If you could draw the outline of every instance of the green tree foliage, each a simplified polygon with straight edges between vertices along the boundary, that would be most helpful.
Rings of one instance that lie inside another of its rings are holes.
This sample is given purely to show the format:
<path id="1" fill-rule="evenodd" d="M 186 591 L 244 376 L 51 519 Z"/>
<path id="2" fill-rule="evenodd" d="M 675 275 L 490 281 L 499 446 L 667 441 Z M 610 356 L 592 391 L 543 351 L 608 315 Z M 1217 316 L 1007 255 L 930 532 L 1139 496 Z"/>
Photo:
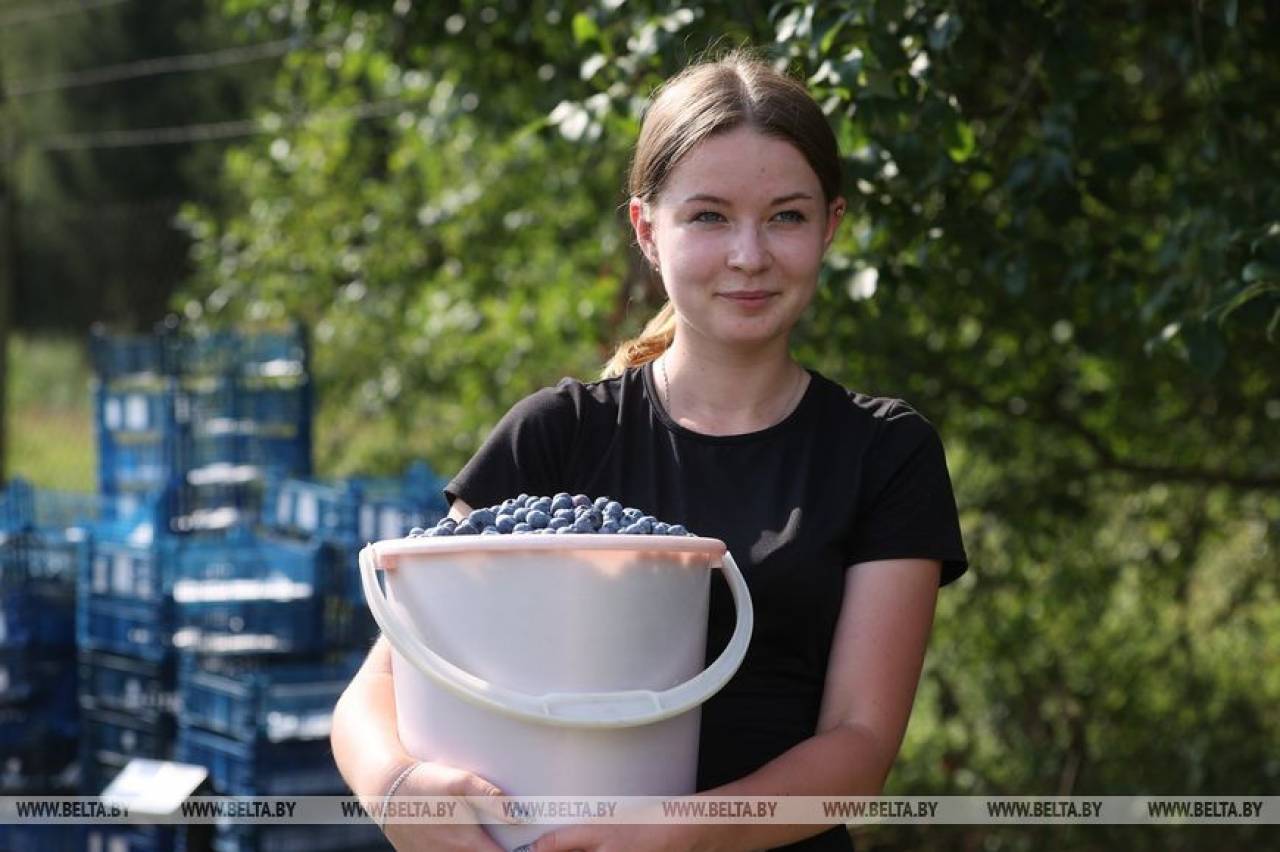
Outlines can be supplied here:
<path id="1" fill-rule="evenodd" d="M 940 427 L 948 448 L 974 575 L 943 595 L 931 654 L 892 791 L 920 793 L 1263 793 L 1275 788 L 1280 635 L 1275 568 L 1280 539 L 1280 163 L 1277 156 L 1280 16 L 1261 5 L 916 2 L 853 0 L 751 6 L 737 3 L 464 1 L 456 4 L 235 0 L 230 14 L 275 14 L 326 46 L 290 56 L 262 119 L 277 130 L 227 156 L 225 207 L 187 209 L 198 272 L 178 305 L 193 322 L 303 318 L 315 331 L 324 394 L 322 467 L 336 472 L 426 456 L 446 472 L 456 468 L 512 401 L 564 374 L 593 375 L 612 346 L 655 311 L 662 295 L 636 259 L 621 211 L 628 151 L 651 86 L 707 48 L 754 44 L 807 80 L 840 137 L 852 209 L 797 342 L 804 359 L 854 388 L 906 398 Z M 872 832 L 866 842 L 1043 849 L 1043 833 L 972 828 L 918 839 L 909 828 Z M 1204 837 L 1091 830 L 1074 843 L 1199 849 Z"/>

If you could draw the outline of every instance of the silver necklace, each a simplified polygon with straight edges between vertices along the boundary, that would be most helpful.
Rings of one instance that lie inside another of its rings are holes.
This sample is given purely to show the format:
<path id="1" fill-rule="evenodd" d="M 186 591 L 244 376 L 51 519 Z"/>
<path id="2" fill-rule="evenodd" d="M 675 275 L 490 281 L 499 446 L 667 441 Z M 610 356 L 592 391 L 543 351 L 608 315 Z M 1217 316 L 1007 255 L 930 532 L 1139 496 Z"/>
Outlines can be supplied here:
<path id="1" fill-rule="evenodd" d="M 671 393 L 665 357 L 660 357 L 660 361 L 665 395 L 665 406 L 669 417 L 674 418 L 671 401 Z M 783 418 L 789 415 L 801 397 L 805 384 L 802 376 L 783 414 Z"/>

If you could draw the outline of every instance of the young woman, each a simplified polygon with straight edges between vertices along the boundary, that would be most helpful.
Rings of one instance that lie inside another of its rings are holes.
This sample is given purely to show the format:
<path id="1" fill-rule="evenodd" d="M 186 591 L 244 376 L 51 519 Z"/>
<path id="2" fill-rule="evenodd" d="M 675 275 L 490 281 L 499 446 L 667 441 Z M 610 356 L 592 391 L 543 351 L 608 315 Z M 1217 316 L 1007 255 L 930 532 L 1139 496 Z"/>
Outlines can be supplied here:
<path id="1" fill-rule="evenodd" d="M 801 84 L 745 55 L 692 66 L 663 85 L 645 116 L 630 176 L 630 216 L 639 246 L 663 283 L 670 301 L 637 339 L 622 345 L 598 382 L 563 380 L 518 402 L 446 490 L 455 517 L 522 492 L 604 495 L 727 544 L 750 584 L 756 625 L 747 658 L 729 684 L 702 708 L 698 790 L 719 795 L 876 795 L 880 792 L 903 738 L 923 662 L 939 587 L 959 577 L 967 566 L 941 440 L 929 422 L 900 400 L 854 393 L 793 361 L 789 334 L 813 297 L 822 260 L 845 210 L 837 145 L 825 118 Z M 333 747 L 338 764 L 356 793 L 377 802 L 395 782 L 397 795 L 493 795 L 493 784 L 458 769 L 412 760 L 397 741 L 388 649 L 381 639 L 334 711 Z M 534 844 L 534 850 L 851 850 L 847 830 L 813 825 L 585 825 L 553 830 Z M 477 827 L 390 826 L 397 849 L 496 849 Z M 711 604 L 707 659 L 717 656 L 732 631 L 735 616 L 726 585 L 717 574 Z"/>

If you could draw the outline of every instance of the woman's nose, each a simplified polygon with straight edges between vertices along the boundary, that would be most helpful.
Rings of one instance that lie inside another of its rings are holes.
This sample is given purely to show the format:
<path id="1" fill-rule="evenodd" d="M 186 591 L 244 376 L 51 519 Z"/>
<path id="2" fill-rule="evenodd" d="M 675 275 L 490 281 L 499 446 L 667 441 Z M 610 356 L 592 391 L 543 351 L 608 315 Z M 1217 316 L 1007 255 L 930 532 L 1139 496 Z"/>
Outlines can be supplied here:
<path id="1" fill-rule="evenodd" d="M 754 226 L 744 226 L 735 231 L 727 260 L 729 267 L 750 274 L 756 273 L 768 268 L 771 263 L 771 256 L 759 229 Z"/>

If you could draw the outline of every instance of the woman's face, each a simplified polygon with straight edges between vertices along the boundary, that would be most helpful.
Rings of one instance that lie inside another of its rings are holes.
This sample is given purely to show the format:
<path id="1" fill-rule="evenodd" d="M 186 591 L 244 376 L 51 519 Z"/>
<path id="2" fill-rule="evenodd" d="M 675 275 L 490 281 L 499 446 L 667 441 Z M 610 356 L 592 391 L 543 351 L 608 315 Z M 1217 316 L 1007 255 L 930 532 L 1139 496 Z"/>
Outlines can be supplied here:
<path id="1" fill-rule="evenodd" d="M 813 296 L 822 259 L 844 209 L 843 198 L 826 204 L 818 177 L 800 152 L 791 144 L 744 127 L 705 139 L 676 165 L 655 202 L 646 207 L 637 199 L 631 200 L 631 218 L 643 251 L 658 268 L 677 315 L 679 334 L 693 334 L 715 344 L 754 347 L 785 339 Z"/>

